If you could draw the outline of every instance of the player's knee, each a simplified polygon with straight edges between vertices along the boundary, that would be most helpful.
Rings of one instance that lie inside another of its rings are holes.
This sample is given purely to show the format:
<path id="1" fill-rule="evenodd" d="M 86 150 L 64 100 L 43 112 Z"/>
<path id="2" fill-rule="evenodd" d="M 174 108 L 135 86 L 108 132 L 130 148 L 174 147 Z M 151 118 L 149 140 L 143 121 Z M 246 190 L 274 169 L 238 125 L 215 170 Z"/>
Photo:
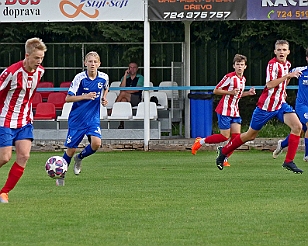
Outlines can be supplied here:
<path id="1" fill-rule="evenodd" d="M 28 154 L 21 154 L 17 155 L 16 160 L 17 163 L 21 166 L 25 168 L 26 166 L 26 164 L 30 157 L 30 153 Z"/>
<path id="2" fill-rule="evenodd" d="M 291 131 L 295 134 L 300 135 L 300 134 L 302 130 L 302 125 L 300 124 L 295 124 L 291 127 Z"/>
<path id="3" fill-rule="evenodd" d="M 16 159 L 20 160 L 21 163 L 25 163 L 29 160 L 30 156 L 30 154 L 23 154 L 16 157 L 18 158 Z"/>
<path id="4" fill-rule="evenodd" d="M 94 144 L 92 147 L 93 150 L 96 151 L 99 149 L 101 145 L 99 144 Z"/>
<path id="5" fill-rule="evenodd" d="M 94 141 L 91 143 L 91 147 L 93 151 L 97 151 L 100 147 L 101 145 L 101 141 Z"/>
<path id="6" fill-rule="evenodd" d="M 11 155 L 7 154 L 6 155 L 2 155 L 0 158 L 0 167 L 1 167 L 10 161 L 11 157 Z"/>

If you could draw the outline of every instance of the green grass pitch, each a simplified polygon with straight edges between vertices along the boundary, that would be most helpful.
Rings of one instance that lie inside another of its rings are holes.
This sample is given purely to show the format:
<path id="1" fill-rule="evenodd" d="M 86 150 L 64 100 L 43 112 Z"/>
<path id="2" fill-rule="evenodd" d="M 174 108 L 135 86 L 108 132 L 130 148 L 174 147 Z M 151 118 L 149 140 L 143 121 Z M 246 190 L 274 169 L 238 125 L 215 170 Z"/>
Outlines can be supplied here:
<path id="1" fill-rule="evenodd" d="M 48 177 L 44 169 L 44 163 L 51 155 L 62 155 L 62 153 L 32 153 L 23 177 L 9 196 L 9 204 L 0 204 L 0 245 L 126 245 L 139 246 L 156 245 L 268 245 L 272 246 L 291 245 L 308 245 L 308 164 L 302 160 L 303 153 L 298 153 L 294 162 L 305 171 L 302 175 L 283 170 L 281 166 L 284 159 L 284 153 L 274 161 L 271 152 L 253 151 L 236 151 L 229 160 L 231 165 L 222 171 L 218 170 L 215 164 L 216 153 L 212 151 L 199 151 L 195 157 L 188 152 L 169 152 L 115 151 L 113 152 L 99 152 L 83 160 L 82 173 L 78 176 L 74 176 L 72 165 L 67 173 L 65 186 L 57 187 L 54 180 Z M 12 161 L 0 169 L 0 186 L 4 183 L 13 160 L 13 155 Z"/>

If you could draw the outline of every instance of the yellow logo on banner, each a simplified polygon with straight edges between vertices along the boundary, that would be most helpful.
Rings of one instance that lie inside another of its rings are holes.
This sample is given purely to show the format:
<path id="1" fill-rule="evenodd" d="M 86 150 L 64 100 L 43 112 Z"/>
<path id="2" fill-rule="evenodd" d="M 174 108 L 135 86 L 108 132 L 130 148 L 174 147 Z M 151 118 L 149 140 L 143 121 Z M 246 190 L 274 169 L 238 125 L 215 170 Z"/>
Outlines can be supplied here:
<path id="1" fill-rule="evenodd" d="M 94 14 L 90 14 L 83 10 L 84 3 L 80 3 L 78 6 L 71 2 L 72 1 L 66 0 L 62 0 L 59 5 L 61 11 L 63 15 L 69 18 L 74 18 L 78 16 L 81 13 L 90 18 L 97 18 L 99 14 L 99 12 L 96 8 Z M 71 14 L 67 13 L 64 9 L 64 5 L 69 5 L 75 9 L 75 12 Z"/>

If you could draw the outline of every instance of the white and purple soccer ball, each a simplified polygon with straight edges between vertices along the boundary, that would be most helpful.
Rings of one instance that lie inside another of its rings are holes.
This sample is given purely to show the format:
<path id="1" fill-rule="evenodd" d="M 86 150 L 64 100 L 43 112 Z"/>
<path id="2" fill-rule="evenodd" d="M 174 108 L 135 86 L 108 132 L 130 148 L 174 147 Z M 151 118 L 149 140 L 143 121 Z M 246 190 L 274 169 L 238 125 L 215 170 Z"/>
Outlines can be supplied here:
<path id="1" fill-rule="evenodd" d="M 67 162 L 60 156 L 52 156 L 46 161 L 45 165 L 45 169 L 49 177 L 57 179 L 58 178 L 64 178 L 68 168 Z"/>

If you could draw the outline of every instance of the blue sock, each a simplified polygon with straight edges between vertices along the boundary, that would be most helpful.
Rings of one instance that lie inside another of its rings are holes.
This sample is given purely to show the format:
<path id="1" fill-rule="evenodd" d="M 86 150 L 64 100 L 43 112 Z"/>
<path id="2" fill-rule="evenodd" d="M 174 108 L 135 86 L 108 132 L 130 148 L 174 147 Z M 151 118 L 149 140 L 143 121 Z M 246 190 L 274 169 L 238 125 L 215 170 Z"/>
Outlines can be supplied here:
<path id="1" fill-rule="evenodd" d="M 305 149 L 305 156 L 308 156 L 308 138 L 306 138 L 304 139 Z"/>
<path id="2" fill-rule="evenodd" d="M 281 143 L 281 147 L 284 148 L 288 146 L 289 134 Z"/>
<path id="3" fill-rule="evenodd" d="M 66 152 L 65 152 L 63 156 L 63 159 L 65 159 L 68 165 L 69 166 L 72 158 L 67 155 Z"/>
<path id="4" fill-rule="evenodd" d="M 83 150 L 78 156 L 78 158 L 82 159 L 96 152 L 97 151 L 92 150 L 91 146 L 90 144 L 86 146 Z"/>

